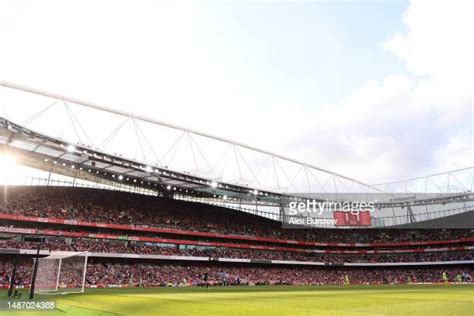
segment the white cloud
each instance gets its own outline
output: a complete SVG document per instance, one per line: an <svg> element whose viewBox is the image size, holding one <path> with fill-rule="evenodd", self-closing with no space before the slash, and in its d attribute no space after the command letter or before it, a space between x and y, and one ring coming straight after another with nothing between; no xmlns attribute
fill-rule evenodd
<svg viewBox="0 0 474 316"><path fill-rule="evenodd" d="M394 53L400 58L406 62L407 69L415 75L428 75L434 79L452 79L465 88L472 78L472 62L473 50L472 31L474 27L472 20L473 4L468 0L440 1L413 1L404 16L404 21L408 31L405 36L398 33L393 36L384 44L384 48Z"/></svg>
<svg viewBox="0 0 474 316"><path fill-rule="evenodd" d="M382 83L369 82L353 92L336 106L332 105L320 114L312 136L307 136L298 144L302 147L310 146L315 149L310 155L321 164L348 175L372 182L400 179L470 166L474 162L472 129L473 121L472 94L472 45L473 29L470 15L472 6L470 1L413 1L405 13L406 34L396 33L383 44L384 49L397 55L406 64L407 74L386 77Z"/></svg>

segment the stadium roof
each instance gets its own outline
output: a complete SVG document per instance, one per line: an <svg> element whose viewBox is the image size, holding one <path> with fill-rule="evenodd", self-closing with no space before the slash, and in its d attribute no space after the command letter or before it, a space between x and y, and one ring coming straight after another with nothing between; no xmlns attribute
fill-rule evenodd
<svg viewBox="0 0 474 316"><path fill-rule="evenodd" d="M40 170L49 171L91 181L97 181L104 180L110 182L129 184L163 192L174 191L196 196L211 197L218 196L223 197L255 200L256 195L260 201L276 202L285 196L278 193L258 190L246 187L223 183L218 183L213 180L170 170L115 156L69 143L37 133L0 117L0 145L14 153L20 163Z"/></svg>
<svg viewBox="0 0 474 316"><path fill-rule="evenodd" d="M141 187L165 194L180 193L184 195L221 199L233 201L275 205L288 200L314 198L313 193L323 193L316 197L323 200L332 199L331 194L352 193L361 194L387 194L383 202L378 195L378 200L387 206L414 203L415 198L399 200L393 198L392 193L401 193L394 185L404 185L406 189L402 193L434 193L442 196L425 196L419 203L439 203L439 199L467 196L471 196L473 181L473 167L430 176L376 185L370 185L334 172L269 151L211 134L98 105L92 103L6 82L0 82L0 85L12 91L55 100L56 101L38 112L27 114L29 119L20 125L10 119L0 117L0 144L20 157L21 163L38 169L66 175L84 180L105 182L115 185ZM88 130L97 130L97 125L86 126L88 119L82 122L72 113L71 105L92 110L86 118L96 117L101 113L126 119L102 143L106 143L116 136L128 119L135 130L127 136L135 135L145 158L138 159L109 150L95 142L86 142L79 136L81 130L89 141ZM177 151L176 144L185 134L188 138L190 150L187 154L196 165L197 172L191 172L189 166L171 166L160 161L140 126L140 122L175 130L183 133L167 150L166 154L175 150L170 156L174 157ZM227 153L233 151L235 158L235 166L231 167L224 163L223 167L240 174L240 180L234 181L229 177L217 176L207 159L207 155L192 135L201 137L219 143L224 143L227 147L216 163L222 160ZM43 115L59 101L63 103L69 116L65 119L37 125L37 130L26 126ZM58 136L52 136L41 129L55 125L74 132L78 140L63 140L61 129ZM207 173L199 170L197 160L198 152L203 157L209 169ZM143 146L149 145L152 154L158 159L154 162L147 162ZM273 179L270 184L264 185L262 168L267 168ZM243 174L244 168L253 180L245 181ZM153 138L168 137L163 133L153 133ZM263 155L252 164L251 158L255 158L256 154ZM16 104L19 106L32 101L28 100ZM98 124L107 124L101 117ZM341 195L333 200L342 200ZM435 179L441 179L441 186ZM354 200L353 196L344 199ZM463 173L463 180L458 174ZM120 151L126 147L119 146ZM124 143L118 140L119 145ZM31 111L31 106L26 108Z"/></svg>

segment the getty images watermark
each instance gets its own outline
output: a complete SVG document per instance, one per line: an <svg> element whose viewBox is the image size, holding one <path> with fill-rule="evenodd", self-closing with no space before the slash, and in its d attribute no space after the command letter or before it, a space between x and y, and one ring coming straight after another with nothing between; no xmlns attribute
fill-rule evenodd
<svg viewBox="0 0 474 316"><path fill-rule="evenodd" d="M361 214L366 215L370 217L370 214L375 211L375 202L355 201L350 202L346 201L334 201L308 200L302 202L290 202L285 212L286 217L284 223L292 225L315 226L338 226L338 220L337 216L330 218L325 217L321 218L322 215L326 212L333 214L343 215L350 214L351 217L360 220Z"/></svg>

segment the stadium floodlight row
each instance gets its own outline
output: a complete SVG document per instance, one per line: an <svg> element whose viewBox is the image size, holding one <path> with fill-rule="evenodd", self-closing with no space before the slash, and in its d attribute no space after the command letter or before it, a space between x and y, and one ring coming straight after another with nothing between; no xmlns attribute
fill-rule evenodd
<svg viewBox="0 0 474 316"><path fill-rule="evenodd" d="M0 143L5 151L7 145L9 151L15 154L19 163L41 170L49 171L54 167L58 167L55 171L72 177L81 178L88 181L98 181L102 180L112 184L120 184L144 187L151 190L157 187L162 194L178 192L186 195L213 198L237 199L254 203L256 196L261 203L279 204L281 200L289 200L297 197L269 191L260 191L256 189L223 183L217 183L212 180L157 167L152 167L142 162L126 159L75 145L37 133L0 117Z"/></svg>

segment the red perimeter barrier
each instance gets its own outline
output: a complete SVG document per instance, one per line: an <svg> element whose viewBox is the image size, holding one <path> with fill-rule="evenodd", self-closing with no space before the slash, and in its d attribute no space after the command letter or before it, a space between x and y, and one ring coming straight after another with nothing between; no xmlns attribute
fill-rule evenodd
<svg viewBox="0 0 474 316"><path fill-rule="evenodd" d="M126 236L110 234L96 233L74 232L46 229L36 229L7 227L0 227L0 232L6 233L23 234L49 236L80 238L105 239L113 240L132 241L158 243L177 244L214 247L219 247L245 249L272 251L315 253L340 254L365 254L388 253L407 253L424 252L447 251L463 251L470 250L474 247L468 246L449 247L441 248L386 250L357 250L353 251L347 250L319 250L299 249L284 247L280 247L257 245L214 242L208 242L189 240L171 239L152 237Z"/></svg>
<svg viewBox="0 0 474 316"><path fill-rule="evenodd" d="M0 219L28 222L49 223L53 224L88 227L96 227L120 230L173 234L178 235L225 239L264 242L268 242L282 244L306 246L333 247L389 247L412 246L446 245L456 243L467 243L474 242L474 238L465 238L450 240L428 241L415 241L405 242L383 243L332 243L286 240L272 238L241 235L230 235L208 232L200 232L166 228L157 228L145 226L137 226L116 224L100 223L96 223L84 221L70 220L55 218L49 218L33 217L0 213ZM144 237L135 237L138 238L146 238Z"/></svg>

